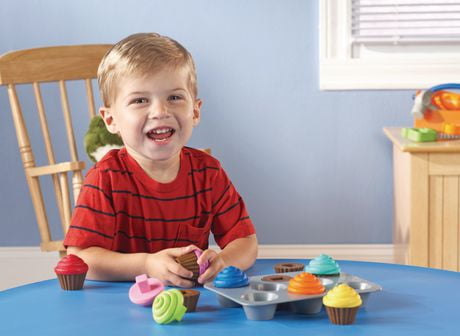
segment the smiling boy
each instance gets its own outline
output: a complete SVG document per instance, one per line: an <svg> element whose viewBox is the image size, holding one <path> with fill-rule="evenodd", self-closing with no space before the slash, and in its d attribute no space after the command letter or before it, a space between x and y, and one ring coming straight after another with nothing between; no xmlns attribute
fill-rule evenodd
<svg viewBox="0 0 460 336"><path fill-rule="evenodd" d="M88 172L77 202L70 227L64 242L68 253L78 254L89 266L88 278L99 280L133 280L137 275L145 273L161 280L166 284L187 287L192 286L192 273L175 262L175 258L191 251L197 247L204 250L197 263L210 263L209 268L197 281L203 283L211 279L223 268L232 265L246 270L253 264L257 255L257 241L254 228L243 201L218 161L206 153L185 146L200 120L201 100L197 98L196 72L192 57L184 47L172 39L153 33L133 34L118 43L104 56L98 70L98 79L104 106L99 110L109 132L120 135L126 147L120 150L112 150ZM220 253L207 248L210 231L222 249Z"/></svg>

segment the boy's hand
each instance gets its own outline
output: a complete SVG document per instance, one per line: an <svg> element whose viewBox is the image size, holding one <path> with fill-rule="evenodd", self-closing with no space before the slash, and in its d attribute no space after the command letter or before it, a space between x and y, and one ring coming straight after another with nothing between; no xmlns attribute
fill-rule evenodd
<svg viewBox="0 0 460 336"><path fill-rule="evenodd" d="M197 249L197 247L193 245L189 245L189 246L177 248L169 248L153 254L148 255L145 261L145 268L149 277L154 277L162 281L165 285L169 285L187 288L195 286L193 282L184 278L191 278L194 273L186 269L176 262L175 258Z"/></svg>
<svg viewBox="0 0 460 336"><path fill-rule="evenodd" d="M206 249L201 255L196 262L199 264L205 263L207 261L209 262L209 266L205 272L198 278L198 283L203 284L209 280L213 278L223 269L227 266L222 256L215 251L210 249Z"/></svg>

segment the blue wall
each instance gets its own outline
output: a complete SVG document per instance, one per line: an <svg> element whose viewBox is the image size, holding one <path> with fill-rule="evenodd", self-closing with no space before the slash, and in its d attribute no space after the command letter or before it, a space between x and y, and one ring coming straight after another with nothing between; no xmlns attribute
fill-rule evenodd
<svg viewBox="0 0 460 336"><path fill-rule="evenodd" d="M212 147L214 155L219 158L247 203L251 216L256 224L260 241L265 244L348 243L390 243L392 239L393 200L391 146L383 134L382 126L411 125L409 112L412 102L410 91L378 91L320 92L318 86L318 2L301 0L237 0L175 0L171 1L149 0L113 1L3 0L0 12L0 53L17 49L66 44L113 43L134 32L155 31L175 38L187 47L194 56L197 65L200 95L203 100L202 122L195 132L190 145L198 147ZM19 155L5 88L0 87L0 149L3 159L0 168L0 246L37 245L38 232ZM86 116L74 117L78 137L82 137L87 125ZM58 122L63 117L49 117L54 132L61 132ZM37 121L36 115L28 115L32 123ZM44 162L42 155L36 160Z"/></svg>

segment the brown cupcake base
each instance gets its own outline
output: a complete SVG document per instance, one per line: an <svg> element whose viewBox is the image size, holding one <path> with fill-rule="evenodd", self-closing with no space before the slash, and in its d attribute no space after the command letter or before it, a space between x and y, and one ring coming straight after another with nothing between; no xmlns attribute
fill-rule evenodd
<svg viewBox="0 0 460 336"><path fill-rule="evenodd" d="M196 310L197 304L200 294L200 292L196 290L190 289L180 289L180 291L183 295L184 301L183 305L187 308L186 312L193 312Z"/></svg>
<svg viewBox="0 0 460 336"><path fill-rule="evenodd" d="M279 263L274 266L274 268L275 272L280 273L293 272L297 271L301 271L303 270L305 265L301 263Z"/></svg>
<svg viewBox="0 0 460 336"><path fill-rule="evenodd" d="M197 282L197 280L200 274L199 271L199 266L197 262L197 257L194 251L191 252L186 254L178 257L177 256L176 261L189 271L193 272L193 276L189 279L192 281Z"/></svg>
<svg viewBox="0 0 460 336"><path fill-rule="evenodd" d="M81 290L83 287L86 276L86 272L82 274L68 274L70 275L62 274L58 274L57 277L59 281L61 288L65 290Z"/></svg>
<svg viewBox="0 0 460 336"><path fill-rule="evenodd" d="M351 308L338 308L325 306L328 314L329 319L333 324L340 325L349 325L354 323L357 312L359 310L360 306Z"/></svg>
<svg viewBox="0 0 460 336"><path fill-rule="evenodd" d="M292 277L285 275L281 275L275 274L277 275L271 275L265 276L261 278L262 281L273 282L288 282Z"/></svg>

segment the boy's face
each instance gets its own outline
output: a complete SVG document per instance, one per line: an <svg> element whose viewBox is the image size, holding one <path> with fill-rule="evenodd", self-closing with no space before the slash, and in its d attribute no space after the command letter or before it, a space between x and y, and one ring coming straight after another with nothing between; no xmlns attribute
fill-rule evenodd
<svg viewBox="0 0 460 336"><path fill-rule="evenodd" d="M140 76L135 75L122 77L117 86L117 94L111 108L103 107L100 111L108 129L112 133L119 133L129 154L142 163L150 163L179 158L181 148L186 144L191 136L193 128L199 123L200 115L201 101L193 97L188 84L189 75L186 68L164 69L152 75Z"/></svg>

